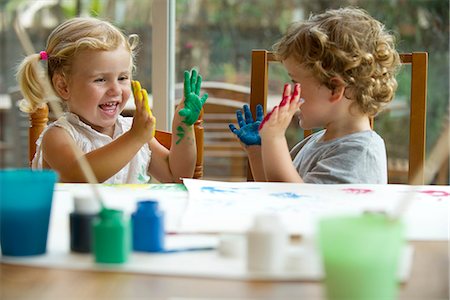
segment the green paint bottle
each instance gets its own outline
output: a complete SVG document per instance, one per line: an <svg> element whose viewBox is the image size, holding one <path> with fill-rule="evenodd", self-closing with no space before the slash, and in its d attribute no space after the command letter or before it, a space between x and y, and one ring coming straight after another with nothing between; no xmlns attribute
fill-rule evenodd
<svg viewBox="0 0 450 300"><path fill-rule="evenodd" d="M93 222L93 252L95 256L95 261L98 263L123 263L127 261L131 248L131 229L130 220L124 216L123 211L119 210L107 209L103 208L99 214L97 219Z"/></svg>

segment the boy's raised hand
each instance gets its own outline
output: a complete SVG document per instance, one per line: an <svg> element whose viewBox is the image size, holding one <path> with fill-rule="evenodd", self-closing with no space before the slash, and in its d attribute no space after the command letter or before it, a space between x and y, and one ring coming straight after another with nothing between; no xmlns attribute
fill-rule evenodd
<svg viewBox="0 0 450 300"><path fill-rule="evenodd" d="M200 99L200 93L202 78L195 69L192 69L190 74L188 70L184 72L184 106L179 112L180 117L181 116L185 118L181 121L189 126L194 124L197 120L200 114L203 105L206 101L208 97L208 94L204 94Z"/></svg>
<svg viewBox="0 0 450 300"><path fill-rule="evenodd" d="M261 138L259 134L258 129L260 125L263 118L263 109L261 105L257 105L256 110L256 121L254 121L250 110L248 105L243 105L245 119L243 118L241 109L236 112L238 124L240 129L237 129L233 124L229 124L230 129L240 140L243 143L247 146L254 145L261 145Z"/></svg>
<svg viewBox="0 0 450 300"><path fill-rule="evenodd" d="M267 114L264 118L259 127L260 133L261 136L266 137L284 136L286 130L290 123L293 116L297 112L304 101L300 96L301 89L300 84L296 83L294 87L293 93L291 95L291 87L288 83L284 87L283 97L282 100L278 106L274 107L272 111Z"/></svg>
<svg viewBox="0 0 450 300"><path fill-rule="evenodd" d="M154 137L156 129L156 120L151 111L148 101L148 94L146 90L141 88L140 82L132 80L131 85L132 83L132 89L136 107L135 116L133 120L133 125L136 123L140 123L140 121L144 122L143 126L147 127L150 125L146 122L144 117L146 113L151 120L152 125L152 133L151 137Z"/></svg>

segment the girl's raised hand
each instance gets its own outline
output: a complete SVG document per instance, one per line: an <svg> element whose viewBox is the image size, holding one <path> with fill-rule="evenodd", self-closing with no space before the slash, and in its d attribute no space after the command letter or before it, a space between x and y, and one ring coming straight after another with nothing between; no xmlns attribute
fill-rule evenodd
<svg viewBox="0 0 450 300"><path fill-rule="evenodd" d="M279 105L273 108L273 110L267 114L261 123L259 127L261 137L273 138L279 136L284 137L286 129L289 125L294 114L298 111L304 100L300 98L300 94L301 90L300 84L296 83L294 86L294 90L291 95L291 87L289 84L285 84L284 88L283 97Z"/></svg>
<svg viewBox="0 0 450 300"><path fill-rule="evenodd" d="M134 136L139 138L142 143L147 143L154 137L156 128L156 120L152 113L148 103L148 94L145 89L141 89L141 84L137 81L132 81L132 86L135 104L136 108L131 129L130 130Z"/></svg>
<svg viewBox="0 0 450 300"><path fill-rule="evenodd" d="M191 69L191 74L188 70L184 72L184 100L183 105L180 111L178 112L180 116L185 118L181 121L189 126L194 124L197 120L200 114L203 105L206 101L208 97L208 94L204 94L201 98L200 93L202 78L195 69Z"/></svg>

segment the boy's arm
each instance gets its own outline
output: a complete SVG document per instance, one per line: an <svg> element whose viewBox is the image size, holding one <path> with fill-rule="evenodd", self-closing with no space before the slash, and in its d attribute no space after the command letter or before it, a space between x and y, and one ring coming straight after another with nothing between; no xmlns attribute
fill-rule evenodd
<svg viewBox="0 0 450 300"><path fill-rule="evenodd" d="M261 156L264 163L264 171L267 181L272 182L293 182L302 183L303 181L294 166L291 159L286 139L283 137L275 139L274 138L266 140L263 136Z"/></svg>
<svg viewBox="0 0 450 300"><path fill-rule="evenodd" d="M265 176L261 150L261 146L257 145L252 145L245 148L249 159L250 166L254 180L255 181L265 182L267 180Z"/></svg>
<svg viewBox="0 0 450 300"><path fill-rule="evenodd" d="M265 117L260 126L260 131L262 146L262 159L264 162L264 173L268 181L287 182L303 182L292 162L285 136L286 130L290 123L293 116L299 109L302 103L300 96L300 86L296 84L292 96L290 90L290 85L285 85L282 102L269 113Z"/></svg>
<svg viewBox="0 0 450 300"><path fill-rule="evenodd" d="M229 127L232 133L234 133L239 140L248 157L253 176L255 181L266 181L264 173L262 157L261 156L261 138L258 131L259 126L263 118L263 109L261 105L257 105L256 110L256 119L254 122L250 109L248 105L243 105L244 117L241 110L236 111L237 122L239 129L233 124L229 124Z"/></svg>

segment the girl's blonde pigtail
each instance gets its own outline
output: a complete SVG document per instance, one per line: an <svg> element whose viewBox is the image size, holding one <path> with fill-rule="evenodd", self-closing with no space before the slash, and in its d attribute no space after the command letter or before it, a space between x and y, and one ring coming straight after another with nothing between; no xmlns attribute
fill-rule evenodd
<svg viewBox="0 0 450 300"><path fill-rule="evenodd" d="M43 68L38 68L32 65L34 64L38 64L41 59L40 54L33 54L26 57L18 67L17 73L16 77L23 95L24 99L20 101L19 106L22 111L27 113L31 113L43 106L43 104L47 103L47 97L44 86L43 80L48 80L47 76L48 75L42 72L42 75L38 70Z"/></svg>

